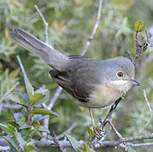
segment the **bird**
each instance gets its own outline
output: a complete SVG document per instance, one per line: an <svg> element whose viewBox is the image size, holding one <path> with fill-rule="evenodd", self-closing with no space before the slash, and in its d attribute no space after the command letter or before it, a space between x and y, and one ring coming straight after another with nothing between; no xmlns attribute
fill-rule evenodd
<svg viewBox="0 0 153 152"><path fill-rule="evenodd" d="M16 43L17 43L22 47L31 52L36 54L48 64L52 68L49 72L53 80L67 92L75 98L77 103L82 106L89 108L103 108L112 104L121 99L121 97L125 94L131 89L133 85L139 85L139 82L135 80L135 66L133 62L127 57L121 56L105 59L96 59L83 56L75 55L66 55L53 47L40 40L33 35L19 28L11 28L10 31L11 36Z"/></svg>

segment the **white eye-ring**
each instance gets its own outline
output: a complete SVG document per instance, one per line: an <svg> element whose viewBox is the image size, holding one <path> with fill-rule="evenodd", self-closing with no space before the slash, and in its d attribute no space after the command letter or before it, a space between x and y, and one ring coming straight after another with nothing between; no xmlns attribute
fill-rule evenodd
<svg viewBox="0 0 153 152"><path fill-rule="evenodd" d="M124 74L122 73L124 72L119 71L118 73L117 71L117 76L121 78L121 76L122 78Z"/></svg>

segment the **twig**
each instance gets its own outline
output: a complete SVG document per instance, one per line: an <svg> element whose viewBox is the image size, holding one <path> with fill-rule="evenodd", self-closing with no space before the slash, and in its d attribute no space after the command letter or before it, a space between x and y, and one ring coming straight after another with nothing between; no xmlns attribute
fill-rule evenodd
<svg viewBox="0 0 153 152"><path fill-rule="evenodd" d="M49 42L48 35L48 23L40 10L37 5L34 5L35 8L39 14L44 24L45 30L45 41L48 45Z"/></svg>
<svg viewBox="0 0 153 152"><path fill-rule="evenodd" d="M146 142L148 143L143 143L133 144L129 143L131 144L127 144L128 146L135 147L142 147L149 146L153 146L153 142Z"/></svg>
<svg viewBox="0 0 153 152"><path fill-rule="evenodd" d="M1 103L1 110L6 109L21 109L22 107L22 106L18 104L6 103Z"/></svg>
<svg viewBox="0 0 153 152"><path fill-rule="evenodd" d="M48 37L48 23L40 10L37 5L34 5L34 6L41 18L43 22L45 31L45 41L48 45L49 42ZM44 127L48 129L49 125L49 117L48 115L46 119L44 119L43 125L44 123ZM52 105L51 101L49 105L49 106L45 104L42 105L49 110L52 110L49 108L50 106L51 103ZM47 132L43 132L42 134L45 139L47 136Z"/></svg>
<svg viewBox="0 0 153 152"><path fill-rule="evenodd" d="M58 146L61 152L64 152L64 147L62 146L57 138L55 133L52 134L54 134L53 139L53 140Z"/></svg>
<svg viewBox="0 0 153 152"><path fill-rule="evenodd" d="M115 127L113 123L109 120L108 122L117 136L120 138L118 139L123 139L122 135L121 135Z"/></svg>
<svg viewBox="0 0 153 152"><path fill-rule="evenodd" d="M144 92L143 92L145 100L149 109L151 116L152 116L153 111L147 97L145 89Z"/></svg>
<svg viewBox="0 0 153 152"><path fill-rule="evenodd" d="M153 117L153 111L149 102L148 99L146 92L146 90L143 91L143 92L145 100L147 104L148 108L150 112L150 116L149 120L145 123L144 127L138 132L142 133L144 130L145 129L146 129L150 123Z"/></svg>
<svg viewBox="0 0 153 152"><path fill-rule="evenodd" d="M140 145L138 143L136 144L131 142L141 141L147 139L153 139L153 134L149 134L147 135L136 137L125 138L115 141L117 140L113 141L100 141L96 143L95 144L94 146L96 149L102 147L106 147L110 146L113 147L118 146L122 147L121 144L123 144L123 143L127 145L128 146L133 146L133 148L135 144L136 146L134 147L138 146L137 147L143 145L141 144L146 145L148 144L148 142L140 143Z"/></svg>
<svg viewBox="0 0 153 152"><path fill-rule="evenodd" d="M51 110L54 106L62 91L62 88L60 87L59 86L55 92L54 96L52 98L49 103L49 105L43 104L43 105L46 109ZM48 115L46 119L44 119L44 127L47 128L48 128L49 124L49 117ZM43 135L44 137L48 135L47 134L46 131Z"/></svg>
<svg viewBox="0 0 153 152"><path fill-rule="evenodd" d="M0 99L0 102L4 100L15 88L19 85L19 82L17 82L7 91L6 92Z"/></svg>
<svg viewBox="0 0 153 152"><path fill-rule="evenodd" d="M87 51L90 47L91 45L91 43L94 38L100 23L102 8L103 4L103 0L99 0L98 11L96 20L95 24L93 28L93 30L90 36L86 42L83 49L81 51L81 56L83 56Z"/></svg>
<svg viewBox="0 0 153 152"><path fill-rule="evenodd" d="M60 88L59 86L55 92L54 96L52 98L49 103L50 103L48 106L48 110L51 110L54 106L56 102L59 97L60 93L61 95L62 90L61 86Z"/></svg>
<svg viewBox="0 0 153 152"><path fill-rule="evenodd" d="M71 143L67 140L63 139L65 140L59 140L57 145L53 140L41 139L43 140L37 141L33 141L33 144L38 147L58 147L59 145L59 144L64 148L72 148L72 147ZM79 144L82 145L85 143L83 141L79 141Z"/></svg>
<svg viewBox="0 0 153 152"><path fill-rule="evenodd" d="M67 130L63 132L59 135L56 137L59 139L63 137L64 136L66 135L64 134L68 134L78 125L74 122Z"/></svg>
<svg viewBox="0 0 153 152"><path fill-rule="evenodd" d="M147 135L135 137L124 138L117 140L107 141L109 140L104 140L98 141L91 146L95 147L93 148L96 149L104 147L114 147L118 146L122 148L123 148L122 144L126 144L126 146L136 147L149 146L153 145L153 142L142 142L143 140L148 139L153 139L153 134L147 134ZM72 146L69 141L64 139L65 140L58 140L58 144L53 140L45 139L43 139L39 141L33 141L34 145L36 145L38 147L58 147L59 145L63 147L63 148L72 147ZM83 141L79 141L79 144L82 145L85 143ZM134 142L139 142L137 141L141 141L141 143L136 143Z"/></svg>

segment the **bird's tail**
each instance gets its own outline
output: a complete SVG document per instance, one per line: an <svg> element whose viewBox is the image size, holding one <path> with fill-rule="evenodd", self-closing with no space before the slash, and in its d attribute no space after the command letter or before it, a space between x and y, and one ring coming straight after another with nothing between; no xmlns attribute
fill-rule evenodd
<svg viewBox="0 0 153 152"><path fill-rule="evenodd" d="M36 37L29 33L24 31L24 30L16 28L12 28L10 31L10 33L12 37L19 45L41 57L45 62L54 68L61 71L66 65L67 64L69 60L68 57L57 50L53 48L54 47L48 45L42 41L36 38Z"/></svg>

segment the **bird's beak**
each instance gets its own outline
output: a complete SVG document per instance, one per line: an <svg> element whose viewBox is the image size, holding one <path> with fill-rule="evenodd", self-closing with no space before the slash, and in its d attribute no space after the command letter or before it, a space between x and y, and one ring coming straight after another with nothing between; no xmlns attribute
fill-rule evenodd
<svg viewBox="0 0 153 152"><path fill-rule="evenodd" d="M134 85L140 86L140 83L134 79L129 79L129 82L130 80L133 84Z"/></svg>

